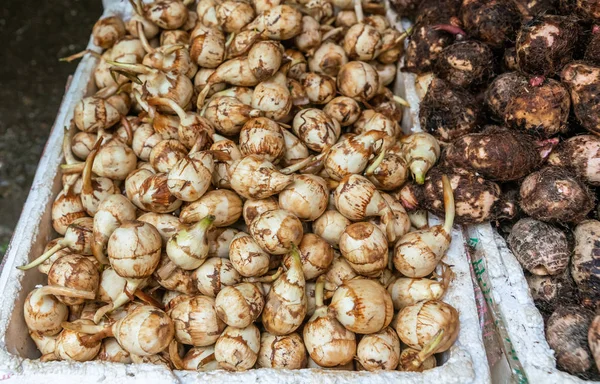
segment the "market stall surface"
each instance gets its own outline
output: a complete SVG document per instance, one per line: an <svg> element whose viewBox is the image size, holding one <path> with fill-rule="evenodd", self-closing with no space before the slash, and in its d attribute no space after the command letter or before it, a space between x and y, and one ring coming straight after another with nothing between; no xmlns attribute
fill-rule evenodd
<svg viewBox="0 0 600 384"><path fill-rule="evenodd" d="M48 2L40 2L29 0L5 0L0 5L0 50L2 57L0 68L0 153L0 211L2 215L0 222L0 257L3 256L26 199L40 157L58 109L68 76L74 72L77 62L71 63L58 62L59 58L80 51L86 46L94 23L102 13L102 3L98 0L59 0Z"/></svg>

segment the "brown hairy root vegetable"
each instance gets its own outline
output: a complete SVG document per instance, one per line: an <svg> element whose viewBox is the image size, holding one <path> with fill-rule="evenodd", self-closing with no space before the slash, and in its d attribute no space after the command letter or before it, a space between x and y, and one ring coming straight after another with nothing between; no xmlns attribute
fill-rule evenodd
<svg viewBox="0 0 600 384"><path fill-rule="evenodd" d="M518 72L507 72L496 77L489 85L485 92L484 96L486 105L493 113L495 118L498 119L503 120L506 113L506 109L508 104L516 95L520 93L521 89L525 88L528 84L527 78Z"/></svg>
<svg viewBox="0 0 600 384"><path fill-rule="evenodd" d="M501 63L501 66L503 70L508 71L519 71L518 64L517 66L516 52L516 48L512 47L513 48L507 48L504 53Z"/></svg>
<svg viewBox="0 0 600 384"><path fill-rule="evenodd" d="M421 0L390 0L390 4L395 11L399 14L404 17L412 17L416 12Z"/></svg>
<svg viewBox="0 0 600 384"><path fill-rule="evenodd" d="M587 45L584 56L584 60L589 63L595 65L600 65L600 26L594 25L592 28L592 33Z"/></svg>
<svg viewBox="0 0 600 384"><path fill-rule="evenodd" d="M476 131L479 125L477 125L480 112L480 106L474 97L465 90L451 86L451 84L441 79L435 78L429 86L426 94L420 105L419 116L421 125L426 132L431 134L439 140L443 142L450 142L463 135Z"/></svg>
<svg viewBox="0 0 600 384"><path fill-rule="evenodd" d="M573 11L578 14L582 17L588 19L594 20L600 19L600 5L597 0L580 0L572 2L562 0L561 3L567 3L565 11ZM569 3L572 8L569 8Z"/></svg>
<svg viewBox="0 0 600 384"><path fill-rule="evenodd" d="M558 0L514 0L513 1L521 13L523 17L524 21L530 20L538 15L552 14L556 11Z"/></svg>
<svg viewBox="0 0 600 384"><path fill-rule="evenodd" d="M440 78L445 80L454 86L466 88L479 85L485 83L493 74L493 55L491 50L486 44L475 41L459 41L443 49L439 55L435 65L434 71Z"/></svg>
<svg viewBox="0 0 600 384"><path fill-rule="evenodd" d="M519 221L513 226L507 242L513 253L523 268L536 275L556 275L560 274L567 268L570 257L570 250L565 233L558 228L549 224L530 218L524 218Z"/></svg>
<svg viewBox="0 0 600 384"><path fill-rule="evenodd" d="M550 152L557 139L551 139L551 142L542 140L536 141L532 136L522 133L495 126L487 126L482 133L476 133L468 134L459 138L446 147L443 160L448 166L464 168L476 172L490 180L505 181L517 180L533 172L543 161Z"/></svg>
<svg viewBox="0 0 600 384"><path fill-rule="evenodd" d="M574 281L571 275L571 271L568 267L563 273L554 276L548 275L544 276L532 275L527 275L526 277L530 293L537 307L544 313L549 313L553 311L559 306L567 304L576 304L578 291Z"/></svg>
<svg viewBox="0 0 600 384"><path fill-rule="evenodd" d="M575 19L566 16L542 15L522 25L516 39L517 64L522 72L530 75L551 76L560 71L562 67L572 59L579 33L579 27Z"/></svg>
<svg viewBox="0 0 600 384"><path fill-rule="evenodd" d="M575 115L580 124L587 130L595 134L600 134L600 119L598 115L600 108L600 67L588 65L580 62L574 62L565 66L561 73L561 78L563 82L569 89L571 93L571 98Z"/></svg>
<svg viewBox="0 0 600 384"><path fill-rule="evenodd" d="M520 205L524 212L530 216L541 221L554 222L577 223L585 219L586 215L595 207L595 198L586 185L584 184L565 168L549 166L527 176L520 187Z"/></svg>
<svg viewBox="0 0 600 384"><path fill-rule="evenodd" d="M597 314L593 319L593 320L589 328L588 335L588 341L589 347L592 353L592 355L597 366L600 361L600 318Z"/></svg>
<svg viewBox="0 0 600 384"><path fill-rule="evenodd" d="M456 203L456 223L463 224L479 223L500 218L512 218L516 213L516 203L502 195L499 185L491 181L486 180L469 171L459 168L450 169L442 167L435 167L428 172L424 185L408 184L403 187L399 194L403 206L410 211L416 208L424 208L438 215L443 215L443 198L442 175L447 174L453 187L454 199Z"/></svg>
<svg viewBox="0 0 600 384"><path fill-rule="evenodd" d="M598 264L600 261L596 255L599 251L598 246L600 239L600 222L593 220L588 220L578 224L574 231L575 241L575 245L571 262L571 274L579 290L586 301L590 301L595 304L600 297L600 277L598 273Z"/></svg>
<svg viewBox="0 0 600 384"><path fill-rule="evenodd" d="M442 49L451 44L454 40L453 36L445 31L436 29L433 25L425 23L415 25L406 49L405 60L405 70L419 74L422 74L431 71Z"/></svg>
<svg viewBox="0 0 600 384"><path fill-rule="evenodd" d="M593 312L579 306L565 306L557 309L546 322L546 336L548 343L555 352L557 367L570 373L580 373L589 370L593 365L593 358L588 343L588 330L593 317Z"/></svg>
<svg viewBox="0 0 600 384"><path fill-rule="evenodd" d="M512 1L508 0L493 0L489 1L468 0L464 0L461 7L460 16L465 30L473 37L485 43L494 48L505 48L506 43L514 41L520 25L521 16L518 9Z"/></svg>
<svg viewBox="0 0 600 384"><path fill-rule="evenodd" d="M423 22L429 24L442 24L452 22L452 17L458 15L462 1L460 0L422 0L418 6L416 20L417 23Z"/></svg>
<svg viewBox="0 0 600 384"><path fill-rule="evenodd" d="M600 164L598 159L600 158L600 137L592 135L580 135L568 139L563 142L552 152L548 158L549 164L564 167L574 171L578 177L585 181L588 185L596 186L600 186Z"/></svg>
<svg viewBox="0 0 600 384"><path fill-rule="evenodd" d="M506 105L504 117L506 124L513 128L522 130L545 137L549 137L554 136L560 133L566 133L569 128L567 122L571 106L571 102L567 88L559 82L552 79L547 79L539 86L535 86L529 85L525 87L521 87L519 92L514 95Z"/></svg>

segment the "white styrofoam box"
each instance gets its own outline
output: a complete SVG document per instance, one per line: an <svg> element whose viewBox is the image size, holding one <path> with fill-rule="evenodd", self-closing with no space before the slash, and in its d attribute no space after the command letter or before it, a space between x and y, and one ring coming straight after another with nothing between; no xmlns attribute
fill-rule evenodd
<svg viewBox="0 0 600 384"><path fill-rule="evenodd" d="M35 270L24 272L15 268L42 253L45 245L55 234L52 230L50 212L53 200L60 188L60 177L59 168L62 161L61 145L64 126L70 127L75 104L84 96L94 91L92 72L97 60L88 54L80 63L67 89L42 157L29 195L5 258L0 279L0 290L3 298L0 304L0 380L22 383L66 383L97 382L137 383L189 383L193 382L218 383L240 383L255 382L279 384L284 383L337 383L366 382L375 384L396 381L407 383L490 383L490 374L485 354L462 233L457 229L453 230L451 247L444 261L453 266L456 277L450 286L444 300L455 307L460 315L460 330L457 342L450 350L442 355L444 362L442 366L421 373L401 372L351 372L311 369L293 371L261 369L237 373L223 371L205 372L170 371L162 367L150 364L128 365L93 361L83 363L62 361L44 362L37 360L39 353L29 336L23 317L23 303L26 296L37 284L43 283L45 277ZM125 18L133 11L126 0L104 0L105 15L118 14ZM390 14L390 20L398 20L394 15ZM95 48L90 40L89 48Z"/></svg>
<svg viewBox="0 0 600 384"><path fill-rule="evenodd" d="M470 236L478 238L486 252L484 253L487 271L489 275L491 286L491 292L502 316L516 354L522 365L530 383L567 384L600 383L591 381L586 381L557 369L553 351L548 344L545 337L543 318L536 307L532 298L521 266L508 247L504 239L488 224L470 227Z"/></svg>

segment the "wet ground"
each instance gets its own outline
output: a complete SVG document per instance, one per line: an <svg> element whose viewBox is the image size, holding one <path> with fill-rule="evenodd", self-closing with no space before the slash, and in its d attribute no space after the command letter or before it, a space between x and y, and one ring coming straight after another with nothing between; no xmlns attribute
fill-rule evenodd
<svg viewBox="0 0 600 384"><path fill-rule="evenodd" d="M60 0L46 1L24 0L5 0L0 3L0 115L0 255L3 255L19 217L30 187L43 148L57 112L68 76L74 72L77 63L70 64L59 62L58 58L80 51L87 45L93 24L99 17L102 11L101 0Z"/></svg>

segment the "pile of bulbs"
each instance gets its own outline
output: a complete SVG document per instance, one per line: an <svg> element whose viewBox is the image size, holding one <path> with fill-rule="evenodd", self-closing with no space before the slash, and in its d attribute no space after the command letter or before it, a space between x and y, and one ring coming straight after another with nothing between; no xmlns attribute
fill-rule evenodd
<svg viewBox="0 0 600 384"><path fill-rule="evenodd" d="M182 0L159 0L150 4L132 2L136 14L126 22L115 16L100 20L93 28L94 44L105 49L103 55L88 51L68 59L94 54L100 58L94 75L98 93L82 99L75 108L74 128L65 132L62 189L52 205L52 225L60 237L49 242L45 253L21 269L37 268L49 279L30 293L24 305L25 320L44 361L63 360L161 364L171 369L243 371L255 367L423 371L437 365L434 354L446 351L458 337L458 311L440 300L454 274L440 261L449 247L454 216L453 193L447 178L443 177L445 224L429 228L425 211L408 215L398 199L398 190L411 175L419 182L439 158L439 143L427 133L404 137L399 126L403 102L386 87L393 81L405 36L388 24L380 4L345 0L275 1L200 0L195 7Z"/></svg>

